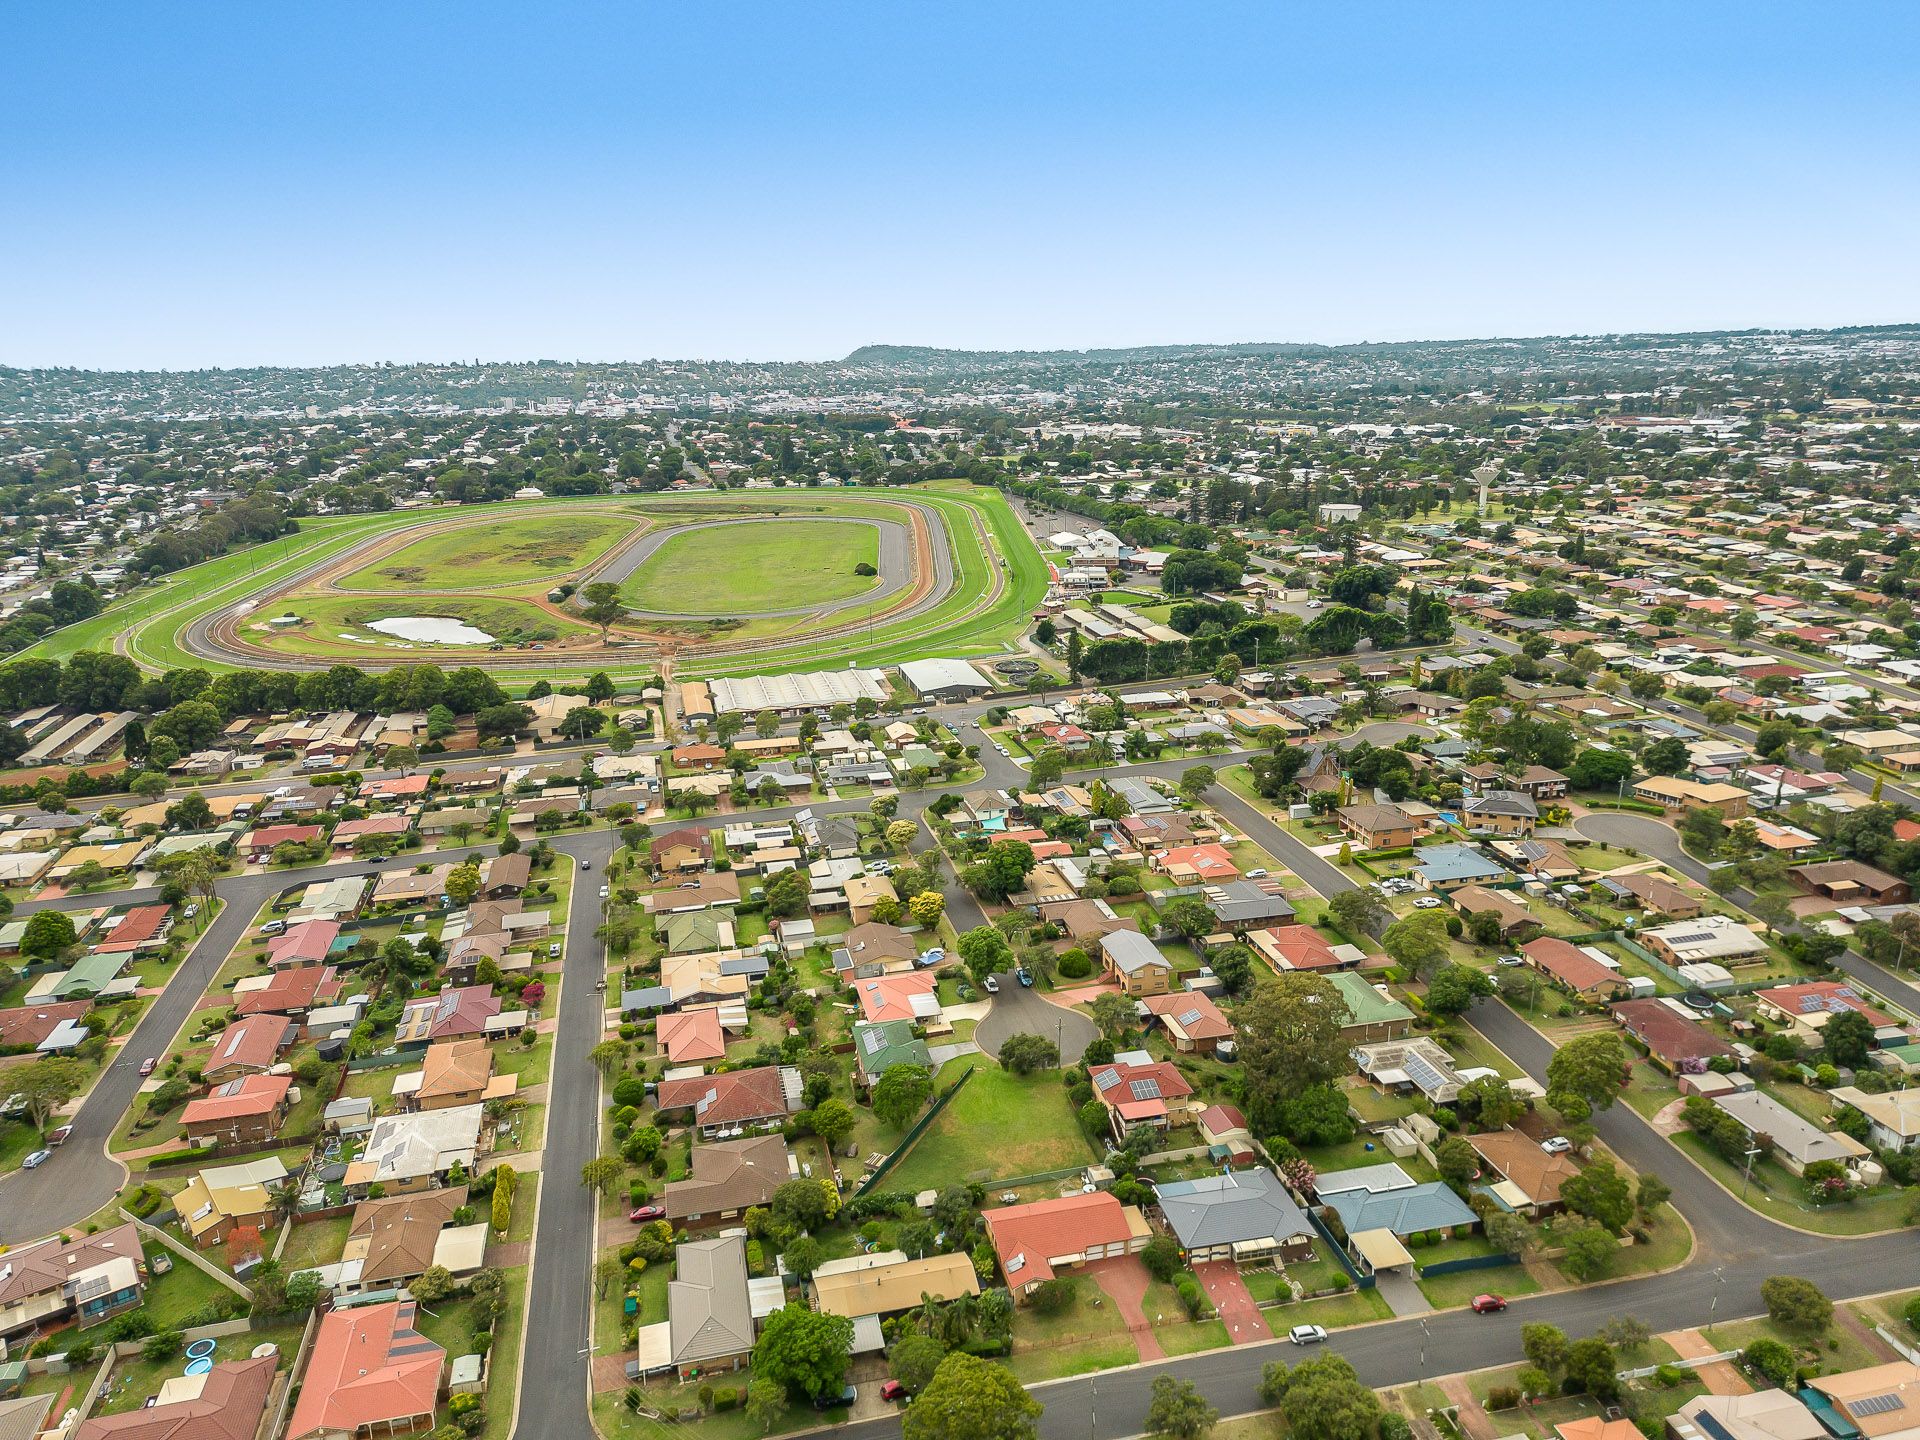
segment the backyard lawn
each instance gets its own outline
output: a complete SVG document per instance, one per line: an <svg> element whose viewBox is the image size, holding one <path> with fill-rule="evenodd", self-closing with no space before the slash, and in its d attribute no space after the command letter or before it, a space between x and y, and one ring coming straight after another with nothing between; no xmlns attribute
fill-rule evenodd
<svg viewBox="0 0 1920 1440"><path fill-rule="evenodd" d="M885 1179L886 1188L911 1193L963 1181L1018 1177L1090 1163L1094 1156L1077 1123L1058 1073L1048 1072L1029 1078L1015 1077L981 1055L954 1060L938 1079L937 1090L951 1083L964 1065L975 1065L975 1073L922 1136L904 1160Z"/></svg>

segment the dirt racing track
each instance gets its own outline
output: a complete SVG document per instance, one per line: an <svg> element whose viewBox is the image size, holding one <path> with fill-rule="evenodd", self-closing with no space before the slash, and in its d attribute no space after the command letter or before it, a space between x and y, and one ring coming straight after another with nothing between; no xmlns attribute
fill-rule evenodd
<svg viewBox="0 0 1920 1440"><path fill-rule="evenodd" d="M631 671L666 660L752 663L754 656L804 647L831 655L833 648L905 638L992 609L1009 584L977 505L933 504L904 494L863 492L838 501L817 494L734 494L518 505L502 519L451 510L403 521L204 613L191 614L191 600L162 614L183 613L172 639L193 660L256 669L308 671L343 663L374 671L412 663L479 664L490 670L548 673L576 667ZM619 584L636 574L674 537L736 525L777 523L785 518L866 526L877 532L877 584L858 596L812 605L733 610L727 616L633 610L605 636L580 616L577 589L598 581ZM368 581L366 572L418 542L454 530L559 514L621 517L633 530L587 564L550 571L534 584L414 585L390 588ZM362 608L432 616L455 604L503 604L547 627L539 643L455 644L358 636L358 622L316 620L313 653L300 653L263 625L265 617L348 601ZM986 582L979 594L960 594L956 546L980 550ZM551 598L548 591L565 583L577 587L571 600Z"/></svg>

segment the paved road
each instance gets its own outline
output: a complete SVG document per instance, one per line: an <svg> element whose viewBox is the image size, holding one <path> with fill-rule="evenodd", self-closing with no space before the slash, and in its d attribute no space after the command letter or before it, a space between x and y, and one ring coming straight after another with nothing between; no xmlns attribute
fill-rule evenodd
<svg viewBox="0 0 1920 1440"><path fill-rule="evenodd" d="M1048 1001L1037 989L1020 985L1011 971L995 977L1000 988L987 1014L976 1025L975 1040L985 1052L997 1058L1001 1044L1015 1034L1038 1034L1057 1042L1063 1066L1076 1063L1097 1034L1092 1021L1083 1014Z"/></svg>

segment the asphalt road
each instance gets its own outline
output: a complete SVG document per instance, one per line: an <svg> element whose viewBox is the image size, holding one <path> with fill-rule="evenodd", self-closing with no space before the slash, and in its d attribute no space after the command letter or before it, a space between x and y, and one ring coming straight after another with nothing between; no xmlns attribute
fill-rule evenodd
<svg viewBox="0 0 1920 1440"><path fill-rule="evenodd" d="M1039 1034L1057 1042L1063 1066L1075 1064L1096 1035L1095 1025L1084 1014L1055 1004L1045 998L1038 989L1021 986L1011 970L996 977L999 990L987 1014L977 1023L974 1039L986 1053L997 1058L1001 1044L1015 1034Z"/></svg>

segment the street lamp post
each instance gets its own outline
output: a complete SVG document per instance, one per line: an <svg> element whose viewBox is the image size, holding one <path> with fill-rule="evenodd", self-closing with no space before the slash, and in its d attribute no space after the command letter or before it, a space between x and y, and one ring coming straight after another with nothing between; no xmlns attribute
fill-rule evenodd
<svg viewBox="0 0 1920 1440"><path fill-rule="evenodd" d="M1748 1149L1744 1152L1745 1160L1741 1198L1744 1204L1751 1176L1752 1164L1754 1158L1763 1152L1756 1146Z"/></svg>

